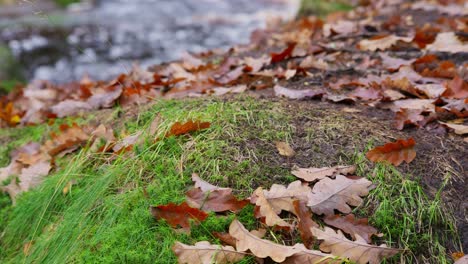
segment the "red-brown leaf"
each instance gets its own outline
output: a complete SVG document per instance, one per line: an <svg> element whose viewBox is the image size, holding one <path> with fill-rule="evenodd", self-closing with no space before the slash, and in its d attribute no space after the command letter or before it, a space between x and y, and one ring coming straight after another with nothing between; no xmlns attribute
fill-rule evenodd
<svg viewBox="0 0 468 264"><path fill-rule="evenodd" d="M424 121L424 117L425 116L421 115L421 110L411 109L406 109L404 108L402 109L396 113L395 120L395 126L398 130L402 130L403 129L405 125L414 125L418 127L420 126L420 122Z"/></svg>
<svg viewBox="0 0 468 264"><path fill-rule="evenodd" d="M413 138L409 138L408 140L400 139L394 142L388 143L383 146L376 147L368 152L366 156L370 161L375 162L386 161L391 163L396 166L400 165L404 160L406 163L410 163L416 157L416 153L414 149L415 141Z"/></svg>
<svg viewBox="0 0 468 264"><path fill-rule="evenodd" d="M290 43L286 49L279 53L271 53L271 63L276 63L282 61L291 56L292 52L293 52L295 47L298 44L296 43Z"/></svg>
<svg viewBox="0 0 468 264"><path fill-rule="evenodd" d="M175 228L179 226L186 230L190 230L190 224L189 219L195 219L199 221L203 221L207 218L208 214L198 209L190 207L186 202L181 203L183 204L177 205L173 203L170 203L166 205L152 206L150 208L152 214L157 220L162 219L166 220L171 226Z"/></svg>
<svg viewBox="0 0 468 264"><path fill-rule="evenodd" d="M456 99L460 99L467 98L468 96L468 83L458 76L455 76L451 81L446 84L446 89L443 93L442 96L444 97Z"/></svg>
<svg viewBox="0 0 468 264"><path fill-rule="evenodd" d="M191 206L206 211L220 212L229 211L235 212L239 211L250 202L247 200L238 200L232 193L232 189L222 189L212 190L204 192L199 188L193 188L186 193L187 203Z"/></svg>
<svg viewBox="0 0 468 264"><path fill-rule="evenodd" d="M174 123L170 130L166 135L166 137L172 136L176 136L190 133L196 131L209 128L211 124L210 122L203 122L190 120L183 124L179 122Z"/></svg>
<svg viewBox="0 0 468 264"><path fill-rule="evenodd" d="M354 240L356 238L355 234L357 234L366 240L367 244L372 242L371 236L378 234L378 230L373 227L368 225L368 218L355 218L354 214L350 214L343 217L339 215L327 216L324 220L325 223L329 225L340 229L351 236Z"/></svg>
<svg viewBox="0 0 468 264"><path fill-rule="evenodd" d="M295 211L295 215L297 216L298 220L298 228L303 243L308 249L312 249L314 244L315 240L311 231L311 227L318 227L318 224L312 220L312 214L310 210L306 205L306 202L298 200L295 200L293 203Z"/></svg>

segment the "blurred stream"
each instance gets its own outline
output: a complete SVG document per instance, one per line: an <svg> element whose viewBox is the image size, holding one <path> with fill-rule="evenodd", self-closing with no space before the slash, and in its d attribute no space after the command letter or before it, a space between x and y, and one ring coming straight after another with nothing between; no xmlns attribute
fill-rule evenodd
<svg viewBox="0 0 468 264"><path fill-rule="evenodd" d="M96 79L110 79L120 73L129 71L136 60L143 67L179 58L184 51L198 52L214 48L226 48L235 44L247 43L251 32L258 27L264 27L267 19L277 15L287 19L293 17L297 11L300 0L101 0L95 2L92 6L76 5L67 10L55 11L46 13L36 9L34 14L13 18L0 18L0 42L9 47L15 57L23 67L26 79L43 79L59 82L79 80L85 73Z"/></svg>

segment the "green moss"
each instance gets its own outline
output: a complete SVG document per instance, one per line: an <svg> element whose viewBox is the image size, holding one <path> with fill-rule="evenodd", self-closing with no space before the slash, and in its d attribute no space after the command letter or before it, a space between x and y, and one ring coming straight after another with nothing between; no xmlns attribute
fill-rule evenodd
<svg viewBox="0 0 468 264"><path fill-rule="evenodd" d="M247 97L241 97L236 100L228 101L217 99L159 101L151 108L124 122L123 129L129 134L146 128L158 113L162 119L156 136L145 135L145 143L129 153L110 160L108 154L91 154L85 149L71 158L58 160L58 171L49 176L41 186L19 197L17 206L13 208L8 206L0 211L0 233L4 234L0 243L0 263L60 263L65 262L88 263L176 263L175 257L171 249L175 241L192 244L202 240L219 243L212 233L226 231L230 222L236 217L250 229L258 228L258 223L253 216L253 206L248 206L235 216L231 213L222 218L212 215L198 226L193 226L190 235L176 232L166 222L154 220L149 211L149 206L183 202L185 192L192 184L190 179L191 173L198 173L204 179L214 184L235 188L237 196L246 197L258 186L270 187L272 183L287 183L294 180L287 167L264 162L261 157L277 157L273 141L291 141L295 132L289 112L281 103L262 101ZM429 246L429 238L436 237L429 230L437 226L452 227L446 216L440 214L440 205L424 196L416 183L404 185L412 191L408 195L411 199L403 199L396 203L389 203L390 199L398 199L403 182L393 170L378 166L374 174L368 176L377 184L377 188L371 193L367 207L357 209L367 213L373 205L378 205L371 220L385 235L385 239L395 246L406 247L416 254L422 246ZM189 119L208 121L212 123L210 128L187 136L171 137L154 142L154 138L163 136L174 122ZM26 140L22 137L41 139L43 134L55 129L44 125L8 131L16 143L1 151L5 153ZM424 224L424 229L416 229L410 226L415 222L402 223L405 218L418 217L423 213L434 215L429 218L420 218ZM65 196L61 191L71 180L77 182ZM22 252L24 243L34 243L27 257ZM0 205L8 204L8 198L0 195ZM362 155L358 155L355 161L363 167ZM241 263L254 263L253 259L247 258ZM327 131L334 128L324 125L323 130ZM362 172L369 172L369 168L361 167ZM277 236L271 232L272 240ZM441 250L431 252L441 254Z"/></svg>
<svg viewBox="0 0 468 264"><path fill-rule="evenodd" d="M80 0L54 0L56 4L57 3L60 6L65 7L71 4L80 2Z"/></svg>
<svg viewBox="0 0 468 264"><path fill-rule="evenodd" d="M322 0L302 0L302 3L300 11L300 15L312 15L325 16L330 13L338 11L348 11L352 9L351 5L345 1L341 0L324 1Z"/></svg>

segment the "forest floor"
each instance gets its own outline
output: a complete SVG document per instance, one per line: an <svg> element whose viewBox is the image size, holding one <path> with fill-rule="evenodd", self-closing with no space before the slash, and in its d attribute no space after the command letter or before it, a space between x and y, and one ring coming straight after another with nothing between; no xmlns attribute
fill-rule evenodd
<svg viewBox="0 0 468 264"><path fill-rule="evenodd" d="M0 132L0 177L5 193L0 194L0 259L2 263L120 262L131 263L175 263L177 258L172 247L177 240L190 246L201 240L216 244L223 242L212 232L226 232L236 218L248 229L267 228L265 238L286 247L303 241L303 231L278 229L261 220L253 202L234 213L211 213L201 222L191 221L190 232L174 228L169 220L154 219L149 209L173 203L179 204L187 199L186 192L193 185L191 177L194 172L204 180L218 186L232 188L236 197L247 198L259 187L269 189L274 184L290 184L298 179L290 172L302 168L319 168L340 165L357 165L355 174L373 182L373 188L352 211L355 216L367 219L382 235L372 239L372 244L401 249L396 255L387 259L385 263L452 263L468 250L467 202L465 198L468 163L466 132L467 116L466 27L463 9L431 4L431 8L421 8L415 4L390 5L384 2L360 7L351 12L331 15L323 22L313 17L255 32L249 45L236 47L229 51L185 56L181 61L158 65L148 71L136 68L109 83L85 79L78 83L55 85L45 82L32 83L2 98L0 114L3 123ZM409 138L415 139L416 159L396 166L386 162L372 163L366 155L370 149L386 143ZM182 134L173 133L174 123L189 120L209 122L209 128ZM254 263L259 260L254 249L239 263ZM294 154L283 154L276 142L282 142L294 150ZM329 253L321 247L316 239L311 248ZM323 226L325 218L316 214L313 219ZM351 257L351 262L364 263L368 261Z"/></svg>

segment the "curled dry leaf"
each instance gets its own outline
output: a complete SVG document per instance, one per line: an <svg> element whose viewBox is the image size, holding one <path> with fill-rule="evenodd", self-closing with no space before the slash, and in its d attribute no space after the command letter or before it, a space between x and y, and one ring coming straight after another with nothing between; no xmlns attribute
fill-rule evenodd
<svg viewBox="0 0 468 264"><path fill-rule="evenodd" d="M200 130L209 128L211 124L210 122L205 122L189 120L185 123L183 123L177 122L173 124L170 130L166 135L166 137L172 136L176 136L186 134Z"/></svg>
<svg viewBox="0 0 468 264"><path fill-rule="evenodd" d="M337 175L335 179L325 178L315 184L309 197L308 206L311 207L313 213L319 215L323 214L328 215L334 215L334 211L335 209L343 213L350 213L351 209L349 205L354 206L359 206L363 201L360 197L367 195L371 187L372 183L365 178L351 179L341 175Z"/></svg>
<svg viewBox="0 0 468 264"><path fill-rule="evenodd" d="M288 58L292 55L293 52L295 47L296 47L297 43L292 43L288 45L288 47L281 52L279 53L272 53L271 56L271 63L275 63L280 62Z"/></svg>
<svg viewBox="0 0 468 264"><path fill-rule="evenodd" d="M338 174L346 175L348 174L352 174L356 171L356 166L354 165L350 165L352 166L337 166L333 167L311 168L299 168L292 171L292 174L301 179L308 182L312 182L318 180L320 180L326 177L334 176Z"/></svg>
<svg viewBox="0 0 468 264"><path fill-rule="evenodd" d="M241 260L245 257L246 253L236 251L233 247L229 246L212 245L207 241L197 242L194 246L190 246L179 242L176 242L172 248L173 252L174 252L178 259L178 263L183 264L208 264L215 263L219 264L228 263L233 263L237 262Z"/></svg>
<svg viewBox="0 0 468 264"><path fill-rule="evenodd" d="M426 49L430 51L445 52L455 53L464 52L468 52L468 45L464 43L458 38L454 32L443 32L438 34L435 40L432 44L426 46Z"/></svg>
<svg viewBox="0 0 468 264"><path fill-rule="evenodd" d="M296 89L291 89L283 87L279 85L275 85L274 88L275 96L279 96L279 97L283 96L292 99L316 98L321 98L325 93L325 91L318 89L314 90L310 89L304 89L300 90Z"/></svg>
<svg viewBox="0 0 468 264"><path fill-rule="evenodd" d="M356 241L348 240L339 230L336 232L332 229L327 227L323 230L314 227L311 232L320 240L324 240L320 245L320 249L325 252L330 252L334 255L349 259L358 263L359 264L379 264L385 258L391 257L400 252L401 250L389 248L384 244L379 246L367 244L365 240L357 234L356 237Z"/></svg>
<svg viewBox="0 0 468 264"><path fill-rule="evenodd" d="M441 122L438 122L449 128L454 130L455 133L459 135L463 135L468 134L468 126L466 125L453 124Z"/></svg>
<svg viewBox="0 0 468 264"><path fill-rule="evenodd" d="M227 211L238 212L250 202L247 200L238 200L232 193L232 189L222 189L206 191L202 191L201 188L193 188L187 192L186 195L189 206L202 210L206 211L221 212Z"/></svg>
<svg viewBox="0 0 468 264"><path fill-rule="evenodd" d="M285 142L281 142L277 141L279 142L275 142L277 149L280 155L288 157L292 157L296 154L295 152L289 144Z"/></svg>
<svg viewBox="0 0 468 264"><path fill-rule="evenodd" d="M293 201L296 200L307 201L308 196L311 192L310 188L307 184L300 181L294 181L286 187L282 185L277 184L273 184L269 191L263 191L264 196L275 212L278 214L283 210L294 213L295 211L293 204ZM256 203L258 197L255 193L251 198L251 203Z"/></svg>
<svg viewBox="0 0 468 264"><path fill-rule="evenodd" d="M311 230L312 227L318 227L319 225L312 219L312 215L309 208L306 206L306 202L298 200L295 200L293 203L295 212L294 213L298 219L298 228L301 238L301 239L304 244L306 248L310 249L313 247L315 240Z"/></svg>
<svg viewBox="0 0 468 264"><path fill-rule="evenodd" d="M388 35L388 36L373 38L375 39L369 39L361 40L358 45L359 49L364 50L372 51L381 50L385 50L396 44L399 41L407 42L411 42L413 38L409 37L401 37L393 35Z"/></svg>
<svg viewBox="0 0 468 264"><path fill-rule="evenodd" d="M375 162L387 161L396 166L400 165L404 161L409 164L416 156L416 151L414 150L415 140L412 138L406 140L400 139L394 142L388 143L383 146L380 146L373 149L366 153L366 156L370 161Z"/></svg>
<svg viewBox="0 0 468 264"><path fill-rule="evenodd" d="M414 125L418 127L419 127L421 122L425 119L420 110L410 109L402 109L396 113L395 120L395 126L398 130L402 130L403 129L405 125Z"/></svg>
<svg viewBox="0 0 468 264"><path fill-rule="evenodd" d="M229 228L229 234L236 239L236 250L243 252L249 250L257 257L262 258L270 257L273 260L277 262L283 262L287 257L291 256L305 248L303 245L299 244L292 246L285 246L277 244L267 240L261 239L251 233L236 219L234 219Z"/></svg>
<svg viewBox="0 0 468 264"><path fill-rule="evenodd" d="M42 147L43 152L47 153L52 156L55 156L62 153L65 154L73 151L88 141L90 137L83 129L76 124L71 125L73 126L64 125L60 125L60 134L51 133L51 140L46 141Z"/></svg>
<svg viewBox="0 0 468 264"><path fill-rule="evenodd" d="M256 210L256 217L264 219L265 224L269 226L274 226L287 229L291 229L293 226L282 219L277 215L281 212L281 208L275 207L275 204L270 203L268 199L265 196L262 188L260 187L254 192L254 196L256 196L255 202L254 202L257 207ZM291 204L292 207L292 201Z"/></svg>
<svg viewBox="0 0 468 264"><path fill-rule="evenodd" d="M150 207L151 213L157 220L163 219L167 221L171 226L175 228L179 226L188 231L190 227L189 219L195 219L199 221L203 221L207 218L208 214L195 208L190 207L186 202L181 203L183 204L177 205L173 203L170 203L166 205L152 206Z"/></svg>
<svg viewBox="0 0 468 264"><path fill-rule="evenodd" d="M336 215L332 216L328 216L323 220L326 224L340 229L351 236L355 240L357 239L355 235L357 234L364 239L367 243L371 243L372 239L371 238L372 235L377 235L378 233L377 229L373 227L368 225L368 218L357 218L352 214L344 216Z"/></svg>

